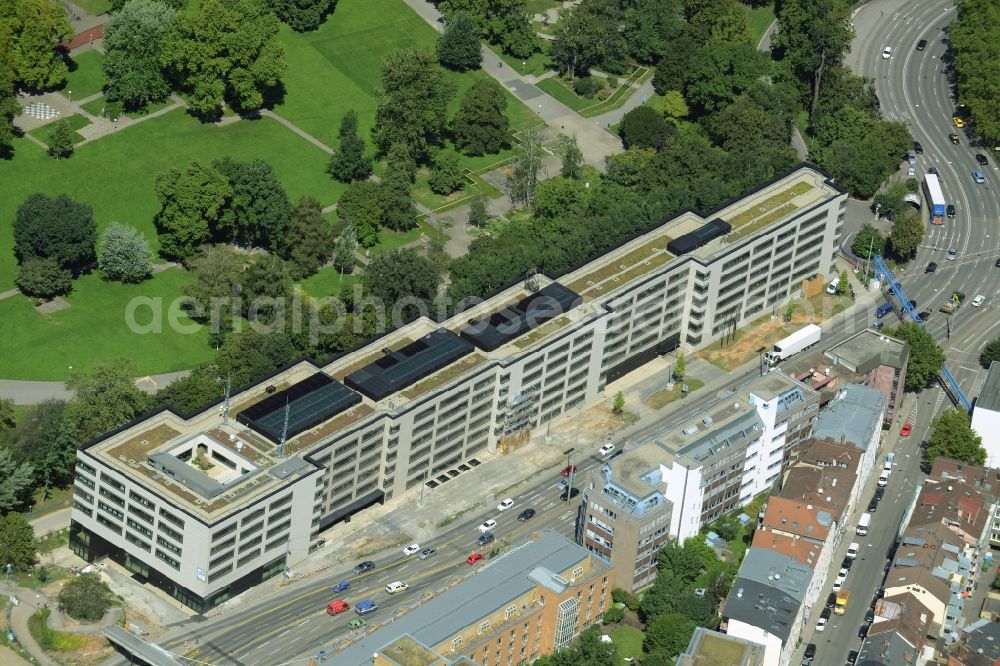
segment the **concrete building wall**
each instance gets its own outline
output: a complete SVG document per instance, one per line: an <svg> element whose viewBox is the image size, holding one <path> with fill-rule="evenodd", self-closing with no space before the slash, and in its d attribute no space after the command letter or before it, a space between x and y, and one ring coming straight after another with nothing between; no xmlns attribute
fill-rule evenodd
<svg viewBox="0 0 1000 666"><path fill-rule="evenodd" d="M788 659L787 655L783 655L783 648L782 641L779 637L769 633L763 629L737 620L729 620L726 631L728 635L751 641L764 646L763 666L784 666Z"/></svg>
<svg viewBox="0 0 1000 666"><path fill-rule="evenodd" d="M982 443L987 453L986 466L993 468L1000 468L1000 411L977 407L972 410L971 428L982 437Z"/></svg>

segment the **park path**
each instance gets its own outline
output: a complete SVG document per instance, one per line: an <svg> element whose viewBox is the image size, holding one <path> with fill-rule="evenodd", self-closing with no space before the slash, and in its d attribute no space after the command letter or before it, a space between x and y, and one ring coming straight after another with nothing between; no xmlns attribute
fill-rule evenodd
<svg viewBox="0 0 1000 666"><path fill-rule="evenodd" d="M808 161L808 147L797 127L793 125L790 141L793 148L796 152L799 159L803 161ZM779 25L776 18L769 26L760 39L757 45L757 49L764 53L770 54L773 36L777 32Z"/></svg>
<svg viewBox="0 0 1000 666"><path fill-rule="evenodd" d="M623 149L620 139L606 131L607 120L603 126L598 120L584 118L535 86L532 82L536 78L522 75L508 67L504 67L501 59L490 49L483 47L482 69L496 80L533 111L555 133L575 134L586 162L602 171L605 167L604 160L607 155L620 153ZM440 21L442 14L426 0L403 0L407 5L436 30L441 30L443 25Z"/></svg>

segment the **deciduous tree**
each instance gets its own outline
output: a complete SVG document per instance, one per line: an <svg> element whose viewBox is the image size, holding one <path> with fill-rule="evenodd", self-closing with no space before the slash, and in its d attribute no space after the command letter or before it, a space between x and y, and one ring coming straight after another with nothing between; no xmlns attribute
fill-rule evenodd
<svg viewBox="0 0 1000 666"><path fill-rule="evenodd" d="M883 256L885 249L886 240L874 226L866 222L857 233L852 244L852 250L855 255L863 259L868 260L869 256Z"/></svg>
<svg viewBox="0 0 1000 666"><path fill-rule="evenodd" d="M336 247L334 255L334 263L338 269L342 274L352 272L354 269L356 261L354 253L358 246L357 235L352 225L348 226L341 233L336 242Z"/></svg>
<svg viewBox="0 0 1000 666"><path fill-rule="evenodd" d="M560 70L574 76L586 76L592 68L599 66L606 71L623 72L628 48L617 15L617 10L608 0L589 0L562 11L555 29L555 39L550 46L550 56Z"/></svg>
<svg viewBox="0 0 1000 666"><path fill-rule="evenodd" d="M996 338L985 345L982 350L979 357L979 361L982 366L983 367L988 369L993 362L1000 361L1000 338Z"/></svg>
<svg viewBox="0 0 1000 666"><path fill-rule="evenodd" d="M466 71L478 69L481 65L482 56L479 30L475 22L466 11L460 10L448 15L444 29L437 40L437 57L441 65L449 69L457 71Z"/></svg>
<svg viewBox="0 0 1000 666"><path fill-rule="evenodd" d="M32 258L21 262L15 282L19 290L25 295L38 298L49 299L69 292L72 287L72 274L68 269L62 268L54 258Z"/></svg>
<svg viewBox="0 0 1000 666"><path fill-rule="evenodd" d="M484 227L487 223L489 219L485 197L480 195L474 198L470 205L470 210L468 220L469 225L478 228Z"/></svg>
<svg viewBox="0 0 1000 666"><path fill-rule="evenodd" d="M52 197L42 194L33 194L26 199L17 210L13 225L16 257L22 262L29 259L52 258L62 268L69 270L80 270L95 259L96 225L91 207L77 202L64 194Z"/></svg>
<svg viewBox="0 0 1000 666"><path fill-rule="evenodd" d="M412 249L401 249L378 254L370 262L361 276L361 281L365 294L381 301L389 312L403 299L416 300L428 306L435 299L440 278L438 268L431 260ZM416 313L416 307L412 304L400 310L404 319Z"/></svg>
<svg viewBox="0 0 1000 666"><path fill-rule="evenodd" d="M908 260L914 257L923 239L924 230L922 221L917 214L909 210L906 210L894 217L890 233L889 244L894 255L903 260Z"/></svg>
<svg viewBox="0 0 1000 666"><path fill-rule="evenodd" d="M471 86L462 99L461 105L451 124L452 139L457 149L468 155L494 154L509 146L509 121L505 114L507 102L502 90L491 80L479 80Z"/></svg>
<svg viewBox="0 0 1000 666"><path fill-rule="evenodd" d="M103 42L105 54L101 64L106 76L105 95L108 100L121 102L126 109L135 109L166 98L170 92L170 87L160 62L164 39L175 15L175 10L159 0L131 0L113 15L107 25Z"/></svg>
<svg viewBox="0 0 1000 666"><path fill-rule="evenodd" d="M210 118L221 116L224 101L241 111L255 111L265 105L265 95L277 86L286 67L283 44L277 39L279 26L277 19L256 0L205 0L178 12L164 40L160 60L187 93L189 106L194 113Z"/></svg>
<svg viewBox="0 0 1000 666"><path fill-rule="evenodd" d="M14 87L13 72L10 63L4 60L12 60L11 54L5 59L0 54L0 158L9 158L13 155L14 140L17 135L12 120L21 113L21 107L14 93ZM0 21L0 45L10 42L8 37L4 37L9 31L9 27L5 26ZM0 52L4 49L0 46Z"/></svg>
<svg viewBox="0 0 1000 666"><path fill-rule="evenodd" d="M155 190L161 205L161 209L154 220L159 234L162 255L168 257L186 260L193 256L198 247L208 242L224 218L233 190L227 178L216 169L195 161L182 171L173 169L155 178Z"/></svg>
<svg viewBox="0 0 1000 666"><path fill-rule="evenodd" d="M944 412L932 421L928 444L923 455L926 465L932 465L935 459L940 456L975 465L983 465L986 460L986 452L982 445L982 437L971 428L969 416L958 408L952 408Z"/></svg>
<svg viewBox="0 0 1000 666"><path fill-rule="evenodd" d="M217 240L235 241L275 251L281 243L291 209L291 204L272 167L266 162L257 159L245 162L225 158L213 163L213 167L229 181L232 194L223 215L214 231Z"/></svg>
<svg viewBox="0 0 1000 666"><path fill-rule="evenodd" d="M954 65L958 101L967 107L975 121L975 133L983 138L986 145L1000 145L1000 89L996 83L1000 78L1000 60L997 55L997 44L1000 40L996 4L987 0L967 0L958 4L958 17L949 27L949 39L951 48L954 53Z"/></svg>
<svg viewBox="0 0 1000 666"><path fill-rule="evenodd" d="M84 623L94 622L102 618L115 602L115 597L107 585L96 572L81 573L69 581L59 592L58 601L60 609L75 619Z"/></svg>
<svg viewBox="0 0 1000 666"><path fill-rule="evenodd" d="M69 124L68 120L64 119L56 122L47 138L48 154L57 159L70 157L74 151L74 146L73 131Z"/></svg>
<svg viewBox="0 0 1000 666"><path fill-rule="evenodd" d="M8 52L8 62L13 74L13 80L30 89L37 90L46 90L57 86L64 81L67 73L67 65L55 47L62 41L72 38L73 32L67 13L62 5L52 3L47 0L13 0L0 4L0 50Z"/></svg>
<svg viewBox="0 0 1000 666"><path fill-rule="evenodd" d="M502 47L505 52L520 58L528 57L536 48L536 40L524 0L443 0L438 6L447 18L460 11L464 11L475 21L482 36L490 43Z"/></svg>
<svg viewBox="0 0 1000 666"><path fill-rule="evenodd" d="M923 326L916 323L906 322L893 329L885 329L888 334L901 339L908 343L910 347L909 357L905 382L905 388L909 390L919 390L925 387L930 379L939 373L944 364L945 358L943 350L939 347L932 336Z"/></svg>
<svg viewBox="0 0 1000 666"><path fill-rule="evenodd" d="M310 197L302 197L294 208L290 217L282 240L281 255L288 263L289 274L295 279L300 280L315 274L328 260L333 251L333 236L329 225L323 216L321 203Z"/></svg>
<svg viewBox="0 0 1000 666"><path fill-rule="evenodd" d="M3 567L8 563L18 570L28 570L36 561L36 551L34 541L34 530L23 514L11 511L0 516L0 558L4 563Z"/></svg>
<svg viewBox="0 0 1000 666"><path fill-rule="evenodd" d="M508 194L513 202L533 205L535 188L540 176L544 175L543 152L540 134L534 129L528 129L520 134L520 141L515 147L514 161L507 177Z"/></svg>
<svg viewBox="0 0 1000 666"><path fill-rule="evenodd" d="M565 220L584 210L587 203L587 190L580 181L560 176L542 181L536 186L534 201L534 209L536 216L544 220Z"/></svg>
<svg viewBox="0 0 1000 666"><path fill-rule="evenodd" d="M719 110L729 105L741 94L751 88L766 71L766 58L751 45L739 43L709 42L692 53L685 76L684 97L697 114Z"/></svg>
<svg viewBox="0 0 1000 666"><path fill-rule="evenodd" d="M698 7L690 17L688 32L700 43L714 42L719 43L752 45L746 8L737 0L709 0L704 2L696 3Z"/></svg>
<svg viewBox="0 0 1000 666"><path fill-rule="evenodd" d="M18 463L13 457L10 450L4 447L0 447L0 513L7 513L15 510L22 505L29 494L34 480L34 469L32 465L26 462ZM0 552L5 549L2 541L3 537L0 535Z"/></svg>
<svg viewBox="0 0 1000 666"><path fill-rule="evenodd" d="M71 373L66 385L75 395L67 404L62 416L78 437L80 444L85 443L132 420L145 411L149 403L148 396L135 386L136 366L131 360L120 358L108 360L97 361L90 372L76 370Z"/></svg>
<svg viewBox="0 0 1000 666"><path fill-rule="evenodd" d="M672 126L667 125L663 117L652 109L646 106L639 106L624 115L620 126L619 133L625 148L645 148L662 149L676 134L676 129Z"/></svg>
<svg viewBox="0 0 1000 666"><path fill-rule="evenodd" d="M570 136L561 134L557 137L556 144L556 151L560 158L561 163L560 172L563 177L570 178L579 179L581 175L581 170L583 163L583 155L580 149L575 135Z"/></svg>
<svg viewBox="0 0 1000 666"><path fill-rule="evenodd" d="M354 110L349 110L342 119L339 131L339 144L337 150L330 159L328 170L332 177L341 182L348 183L355 181L368 179L372 172L372 159L365 155L365 144L358 134L357 129L357 116Z"/></svg>
<svg viewBox="0 0 1000 666"><path fill-rule="evenodd" d="M312 31L322 25L328 15L332 13L336 4L336 0L269 0L269 6L279 18L295 31L300 32Z"/></svg>
<svg viewBox="0 0 1000 666"><path fill-rule="evenodd" d="M654 619L646 628L645 637L643 641L643 651L649 654L661 654L672 659L686 648L697 625L683 614L677 613L668 613Z"/></svg>
<svg viewBox="0 0 1000 666"><path fill-rule="evenodd" d="M457 156L449 152L440 152L435 160L428 182L430 189L437 194L448 195L464 187L465 177L459 165Z"/></svg>
<svg viewBox="0 0 1000 666"><path fill-rule="evenodd" d="M72 482L76 463L76 452L79 442L73 438L72 429L63 422L63 414L66 403L58 400L48 400L35 406L17 425L8 437L10 449L18 461L31 466L34 472L33 487L44 489L62 487Z"/></svg>
<svg viewBox="0 0 1000 666"><path fill-rule="evenodd" d="M102 236L98 256L98 267L105 279L126 283L138 283L149 277L152 273L151 250L144 236L134 228L115 222L108 226Z"/></svg>
<svg viewBox="0 0 1000 666"><path fill-rule="evenodd" d="M383 59L373 135L374 142L385 153L395 143L401 143L407 146L414 158L422 161L428 159L434 148L442 144L446 128L447 106L453 94L452 88L445 79L443 70L431 53L421 50L410 49L391 52Z"/></svg>
<svg viewBox="0 0 1000 666"><path fill-rule="evenodd" d="M360 181L351 184L340 197L337 210L339 218L352 226L356 232L359 245L368 248L374 246L378 241L378 232L383 213L379 192L379 185L370 181Z"/></svg>
<svg viewBox="0 0 1000 666"><path fill-rule="evenodd" d="M674 41L685 31L686 25L684 19L682 2L678 0L635 0L625 9L622 33L630 53L635 59L647 64L653 64L660 60L673 46Z"/></svg>

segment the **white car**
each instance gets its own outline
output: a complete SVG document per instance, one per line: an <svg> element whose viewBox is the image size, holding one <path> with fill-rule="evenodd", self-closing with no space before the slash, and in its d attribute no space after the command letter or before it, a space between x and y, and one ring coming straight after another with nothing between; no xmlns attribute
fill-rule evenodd
<svg viewBox="0 0 1000 666"><path fill-rule="evenodd" d="M488 519L482 524L478 528L480 532L487 532L495 528L497 523L495 519Z"/></svg>
<svg viewBox="0 0 1000 666"><path fill-rule="evenodd" d="M883 470L878 478L877 485L881 487L887 487L890 474L889 470Z"/></svg>
<svg viewBox="0 0 1000 666"><path fill-rule="evenodd" d="M395 593L404 591L408 589L408 585L401 581L396 581L389 584L385 587L386 592L390 594L395 594Z"/></svg>
<svg viewBox="0 0 1000 666"><path fill-rule="evenodd" d="M860 549L860 545L856 542L852 542L847 550L846 557L852 559L856 558L858 554Z"/></svg>
<svg viewBox="0 0 1000 666"><path fill-rule="evenodd" d="M610 455L616 448L614 444L610 443L606 443L601 447L599 451L599 455L604 456Z"/></svg>
<svg viewBox="0 0 1000 666"><path fill-rule="evenodd" d="M890 47L885 47L882 52L882 57L883 59L887 59L891 58L892 52L892 48Z"/></svg>
<svg viewBox="0 0 1000 666"><path fill-rule="evenodd" d="M404 556L408 556L418 552L421 548L419 544L413 543L404 548L403 551Z"/></svg>
<svg viewBox="0 0 1000 666"><path fill-rule="evenodd" d="M914 177L915 175L915 168L911 166L911 167L908 168L907 176L910 177Z"/></svg>
<svg viewBox="0 0 1000 666"><path fill-rule="evenodd" d="M515 504L512 498L506 498L498 505L497 509L502 512L510 508Z"/></svg>
<svg viewBox="0 0 1000 666"><path fill-rule="evenodd" d="M816 631L821 632L825 630L827 623L827 618L821 617L817 620Z"/></svg>
<svg viewBox="0 0 1000 666"><path fill-rule="evenodd" d="M986 298L982 295L978 295L972 300L971 305L974 307L980 307L983 303Z"/></svg>
<svg viewBox="0 0 1000 666"><path fill-rule="evenodd" d="M843 586L846 580L846 575L838 574L834 581L832 588L833 593L839 592Z"/></svg>

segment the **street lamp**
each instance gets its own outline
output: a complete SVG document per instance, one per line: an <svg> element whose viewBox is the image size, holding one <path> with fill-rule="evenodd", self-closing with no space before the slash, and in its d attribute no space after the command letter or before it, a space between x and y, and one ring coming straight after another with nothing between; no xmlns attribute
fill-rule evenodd
<svg viewBox="0 0 1000 666"><path fill-rule="evenodd" d="M72 91L70 90L68 90L69 101L72 102Z"/></svg>
<svg viewBox="0 0 1000 666"><path fill-rule="evenodd" d="M573 458L575 450L575 447L571 447L563 453L567 456L568 462L568 471L567 480L568 484L566 494L566 499L567 503L571 501L574 477Z"/></svg>

